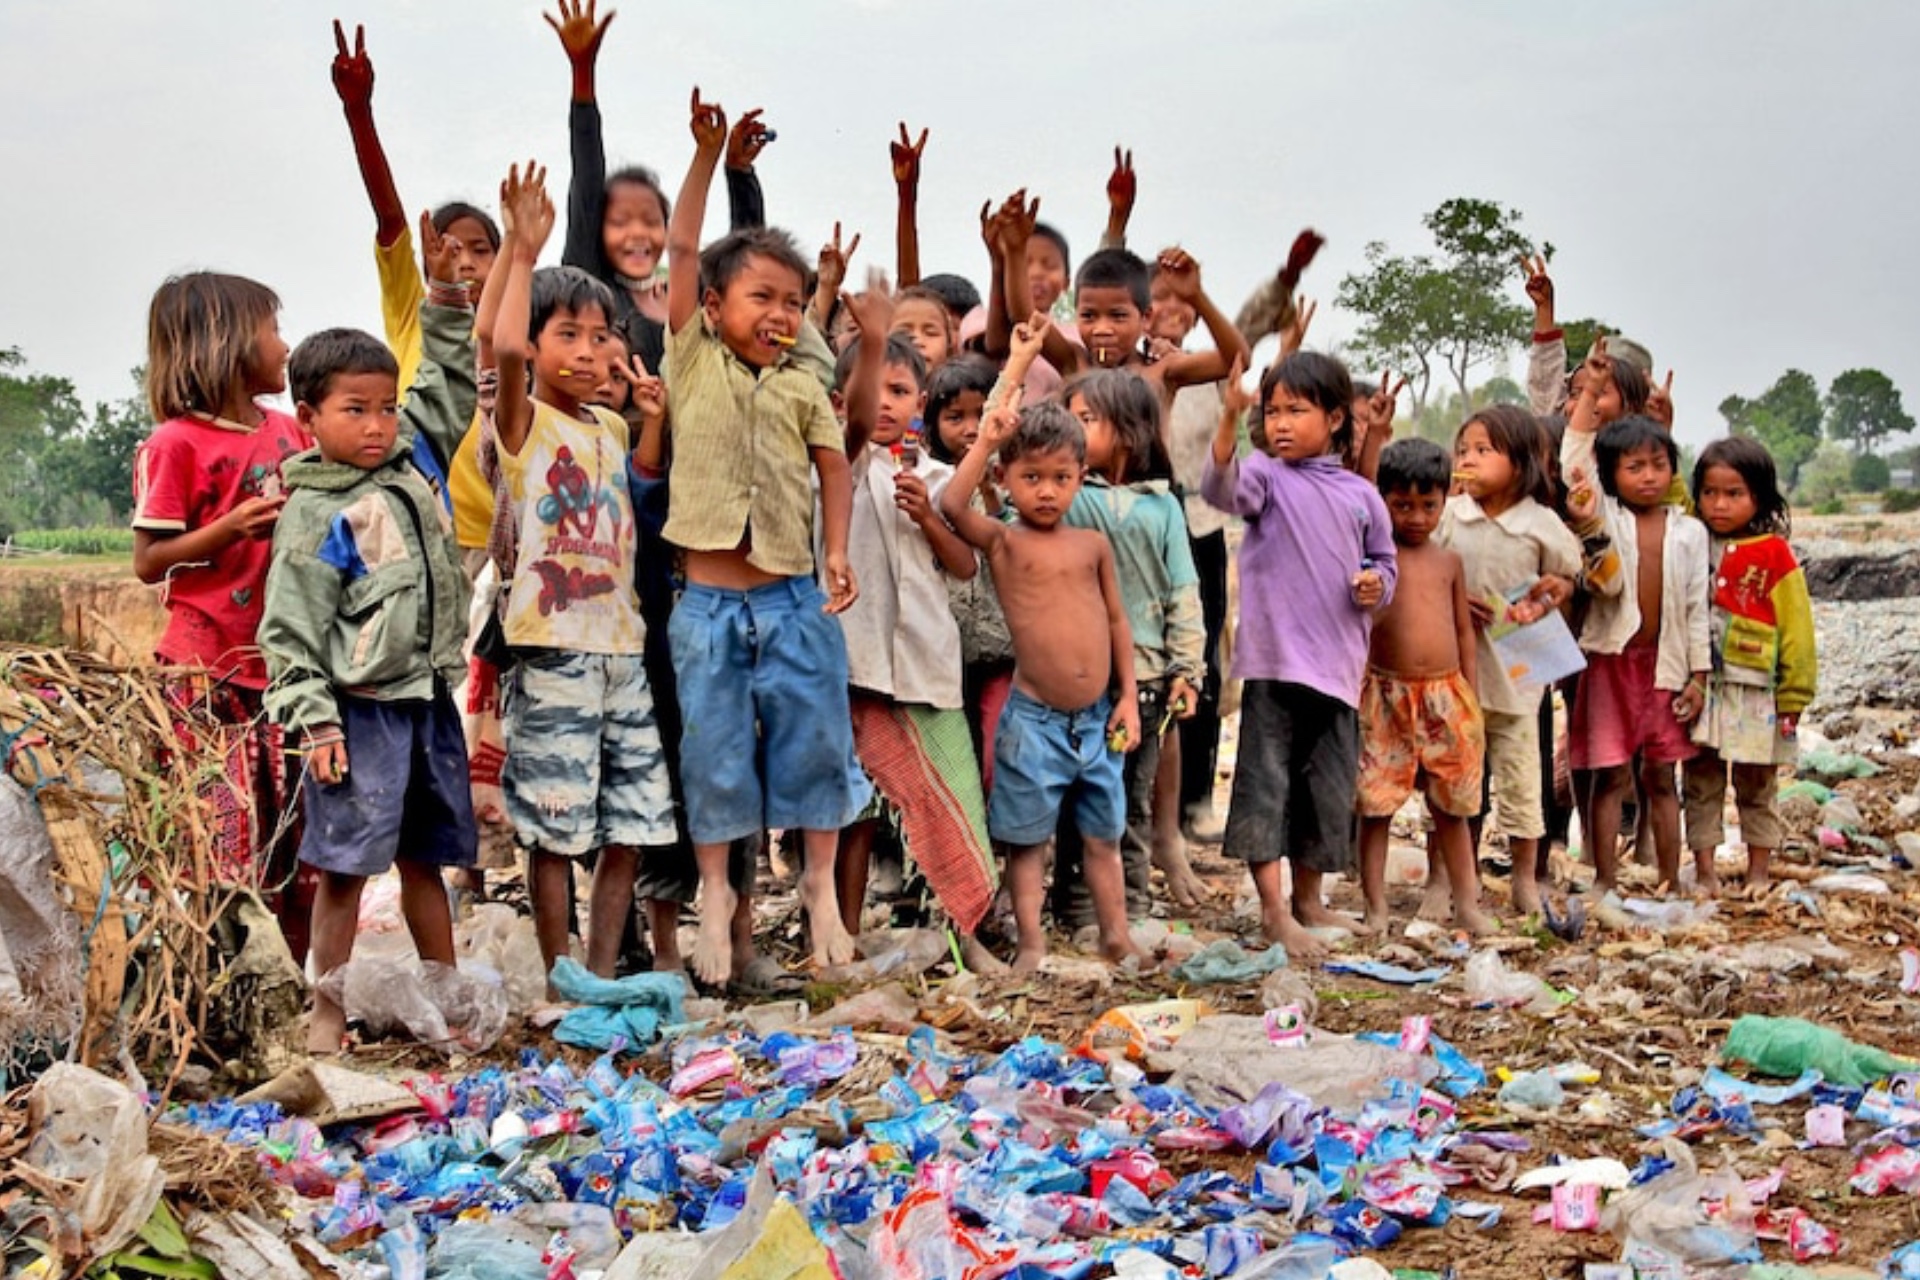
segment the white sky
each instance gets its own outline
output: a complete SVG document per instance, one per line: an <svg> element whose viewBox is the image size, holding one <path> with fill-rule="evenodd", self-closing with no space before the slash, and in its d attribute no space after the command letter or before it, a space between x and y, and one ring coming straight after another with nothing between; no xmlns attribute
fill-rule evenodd
<svg viewBox="0 0 1920 1280"><path fill-rule="evenodd" d="M1726 393L1757 394L1790 365L1821 380L1861 364L1886 370L1920 410L1920 268L1913 244L1920 155L1909 134L1920 121L1920 6L1897 0L1623 0L1600 6L1493 0L1240 0L1150 5L996 0L708 0L621 7L600 66L611 163L648 162L676 189L691 151L685 108L692 83L731 112L762 105L780 136L760 162L772 219L814 248L837 218L867 235L856 264L892 261L892 191L886 146L898 119L932 127L921 197L923 268L985 278L975 216L981 201L1028 184L1081 256L1097 242L1113 144L1131 145L1142 184L1132 243L1146 253L1177 238L1202 262L1209 289L1230 313L1306 224L1329 237L1305 292L1327 300L1371 239L1422 252L1421 214L1454 195L1492 198L1525 211L1525 227L1554 243L1563 316L1597 314L1649 344L1661 369L1673 366L1681 436L1698 441L1721 430L1714 407ZM129 393L125 371L142 361L147 299L167 273L211 267L256 276L280 292L288 338L334 324L380 330L368 211L329 74L332 16L365 23L379 78L374 104L403 197L414 210L456 196L491 205L508 162L537 155L564 190L568 69L556 40L527 0L363 0L357 12L309 1L203 0L173 6L122 0L4 0L0 18L0 167L11 179L0 245L0 347L21 346L35 370L72 377L87 401ZM1325 345L1351 333L1352 319L1322 308L1311 342ZM724 192L715 191L708 230L724 227Z"/></svg>

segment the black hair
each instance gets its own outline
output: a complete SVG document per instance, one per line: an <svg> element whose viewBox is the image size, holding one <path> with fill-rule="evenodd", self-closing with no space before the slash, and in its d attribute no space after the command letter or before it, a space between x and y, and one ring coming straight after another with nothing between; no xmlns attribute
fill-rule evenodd
<svg viewBox="0 0 1920 1280"><path fill-rule="evenodd" d="M398 378L398 363L390 349L378 339L360 330L334 327L310 335L293 350L288 365L288 388L296 403L318 407L330 392L333 380L338 376L369 373L384 374Z"/></svg>
<svg viewBox="0 0 1920 1280"><path fill-rule="evenodd" d="M1079 421L1063 406L1050 400L1022 409L1014 434L1001 447L999 456L1003 464L1009 464L1024 456L1049 453L1062 449L1068 449L1083 466L1087 449L1084 431Z"/></svg>
<svg viewBox="0 0 1920 1280"><path fill-rule="evenodd" d="M1637 364L1617 356L1603 356L1610 366L1611 377L1622 403L1622 417L1643 414L1649 402L1652 388L1649 375ZM1584 361L1567 374L1566 382L1570 392L1573 376L1586 366Z"/></svg>
<svg viewBox="0 0 1920 1280"><path fill-rule="evenodd" d="M453 222L463 218L472 219L480 225L486 238L493 249L498 250L502 239L500 230L492 217L484 211L472 204L460 201L450 201L433 210L430 219L436 231L444 235Z"/></svg>
<svg viewBox="0 0 1920 1280"><path fill-rule="evenodd" d="M922 283L904 288L896 294L894 300L896 312L900 304L910 301L917 301L933 304L946 322L945 326L948 354L951 355L958 345L958 322L944 296L938 291Z"/></svg>
<svg viewBox="0 0 1920 1280"><path fill-rule="evenodd" d="M765 257L793 271L803 288L813 269L800 253L791 234L775 228L755 227L734 232L708 246L700 255L700 279L702 294L709 290L723 294L752 257Z"/></svg>
<svg viewBox="0 0 1920 1280"><path fill-rule="evenodd" d="M934 457L949 463L958 463L958 458L947 449L937 427L941 412L966 392L978 392L983 398L990 395L998 376L998 370L989 359L977 355L963 354L950 359L932 372L927 383L927 403L923 414L927 426L925 446Z"/></svg>
<svg viewBox="0 0 1920 1280"><path fill-rule="evenodd" d="M1791 520L1789 504L1779 485L1777 467L1769 451L1755 439L1745 436L1730 436L1714 440L1702 450L1693 469L1691 495L1697 511L1708 468L1718 466L1734 470L1745 484L1756 508L1753 520L1741 534L1772 533L1784 538L1791 537Z"/></svg>
<svg viewBox="0 0 1920 1280"><path fill-rule="evenodd" d="M886 341L882 367L898 364L906 366L912 373L917 387L924 391L928 384L929 376L925 359L914 345L903 334L889 334ZM854 341L837 355L834 370L835 388L843 393L860 353L860 344Z"/></svg>
<svg viewBox="0 0 1920 1280"><path fill-rule="evenodd" d="M1318 352L1302 350L1293 352L1268 368L1261 378L1257 408L1262 422L1276 388L1281 387L1313 404L1331 416L1337 413L1340 420L1331 435L1332 453L1344 455L1353 436L1352 403L1354 399L1353 382L1346 368L1337 358Z"/></svg>
<svg viewBox="0 0 1920 1280"><path fill-rule="evenodd" d="M956 274L941 273L921 278L918 287L933 293L940 298L957 325L963 320L966 315L983 303L978 290L971 282Z"/></svg>
<svg viewBox="0 0 1920 1280"><path fill-rule="evenodd" d="M1076 293L1088 287L1101 288L1125 288L1137 308L1144 313L1151 305L1151 269L1143 259L1125 249L1112 248L1098 250L1084 262L1074 280Z"/></svg>
<svg viewBox="0 0 1920 1280"><path fill-rule="evenodd" d="M656 173L649 168L639 165L631 165L620 168L607 176L603 190L606 198L610 198L614 187L621 184L627 184L639 186L651 192L659 201L663 221L671 217L671 203Z"/></svg>
<svg viewBox="0 0 1920 1280"><path fill-rule="evenodd" d="M1452 461L1444 447L1416 436L1389 443L1379 454L1376 478L1377 488L1383 496L1401 492L1422 494L1438 492L1444 495L1451 489Z"/></svg>
<svg viewBox="0 0 1920 1280"><path fill-rule="evenodd" d="M1035 222L1032 235L1048 241L1056 247L1062 259L1063 269L1070 280L1073 272L1071 251L1067 239L1059 230L1050 224L1042 222Z"/></svg>
<svg viewBox="0 0 1920 1280"><path fill-rule="evenodd" d="M611 329L616 313L615 297L609 286L578 267L560 266L536 269L531 280L530 338L537 339L555 313L563 310L576 315L593 306L599 307Z"/></svg>
<svg viewBox="0 0 1920 1280"><path fill-rule="evenodd" d="M1484 429L1494 450L1507 458L1513 469L1519 494L1549 508L1554 506L1554 489L1548 472L1546 458L1547 450L1545 433L1532 413L1519 405L1491 405L1476 413L1462 424L1455 438L1456 446L1466 430L1477 424Z"/></svg>
<svg viewBox="0 0 1920 1280"><path fill-rule="evenodd" d="M1623 457L1651 447L1657 448L1665 454L1671 470L1678 471L1678 448L1671 435L1655 421L1642 415L1632 415L1618 419L1599 430L1594 442L1595 460L1601 486L1607 495L1618 497L1614 474Z"/></svg>
<svg viewBox="0 0 1920 1280"><path fill-rule="evenodd" d="M1126 484L1147 480L1171 480L1172 464L1163 436L1163 409L1159 395L1135 372L1117 369L1100 369L1078 375L1062 388L1058 399L1070 408L1076 394L1084 399L1089 410L1112 425L1117 444L1124 456L1124 468L1117 481Z"/></svg>

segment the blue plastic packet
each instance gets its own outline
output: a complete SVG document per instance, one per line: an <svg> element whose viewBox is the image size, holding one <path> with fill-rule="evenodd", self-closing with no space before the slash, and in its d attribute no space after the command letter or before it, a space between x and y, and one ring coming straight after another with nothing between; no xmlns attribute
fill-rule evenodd
<svg viewBox="0 0 1920 1280"><path fill-rule="evenodd" d="M1430 1050L1441 1069L1439 1087L1456 1098L1463 1098L1487 1084L1486 1072L1437 1034L1432 1034L1429 1041Z"/></svg>
<svg viewBox="0 0 1920 1280"><path fill-rule="evenodd" d="M1391 1244L1402 1234L1402 1226L1393 1217L1361 1201L1349 1201L1325 1211L1325 1215L1333 1227L1333 1234L1339 1240L1370 1249L1379 1249Z"/></svg>

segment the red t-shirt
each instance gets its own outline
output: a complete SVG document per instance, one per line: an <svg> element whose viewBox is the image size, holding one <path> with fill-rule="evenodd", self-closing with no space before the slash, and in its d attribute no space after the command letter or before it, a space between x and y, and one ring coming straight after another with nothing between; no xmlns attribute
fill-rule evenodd
<svg viewBox="0 0 1920 1280"><path fill-rule="evenodd" d="M247 498L277 496L281 491L280 465L287 456L313 446L313 439L293 417L264 409L265 420L251 431L222 420L175 418L159 425L140 446L135 458L133 528L164 536L188 532L213 523ZM237 540L207 561L177 566L162 589L170 620L155 654L161 662L206 666L211 673L246 688L263 689L268 677L256 641L271 550L270 538Z"/></svg>

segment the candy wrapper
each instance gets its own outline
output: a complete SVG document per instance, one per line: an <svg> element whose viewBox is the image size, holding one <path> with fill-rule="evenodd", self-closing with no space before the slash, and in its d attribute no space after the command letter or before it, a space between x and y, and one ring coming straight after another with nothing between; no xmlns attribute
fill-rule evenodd
<svg viewBox="0 0 1920 1280"><path fill-rule="evenodd" d="M1852 1189L1865 1195L1880 1196L1893 1192L1912 1193L1920 1190L1920 1150L1892 1144L1864 1154L1857 1162L1848 1184Z"/></svg>
<svg viewBox="0 0 1920 1280"><path fill-rule="evenodd" d="M1824 1104L1812 1107L1805 1114L1806 1137L1809 1144L1816 1147L1842 1147L1846 1145L1845 1128L1847 1116L1845 1111L1837 1105Z"/></svg>
<svg viewBox="0 0 1920 1280"><path fill-rule="evenodd" d="M1202 1002L1194 1000L1167 1000L1157 1002L1116 1007L1101 1015L1088 1030L1079 1049L1084 1055L1103 1062L1115 1056L1141 1060L1149 1053L1167 1049L1212 1010Z"/></svg>

